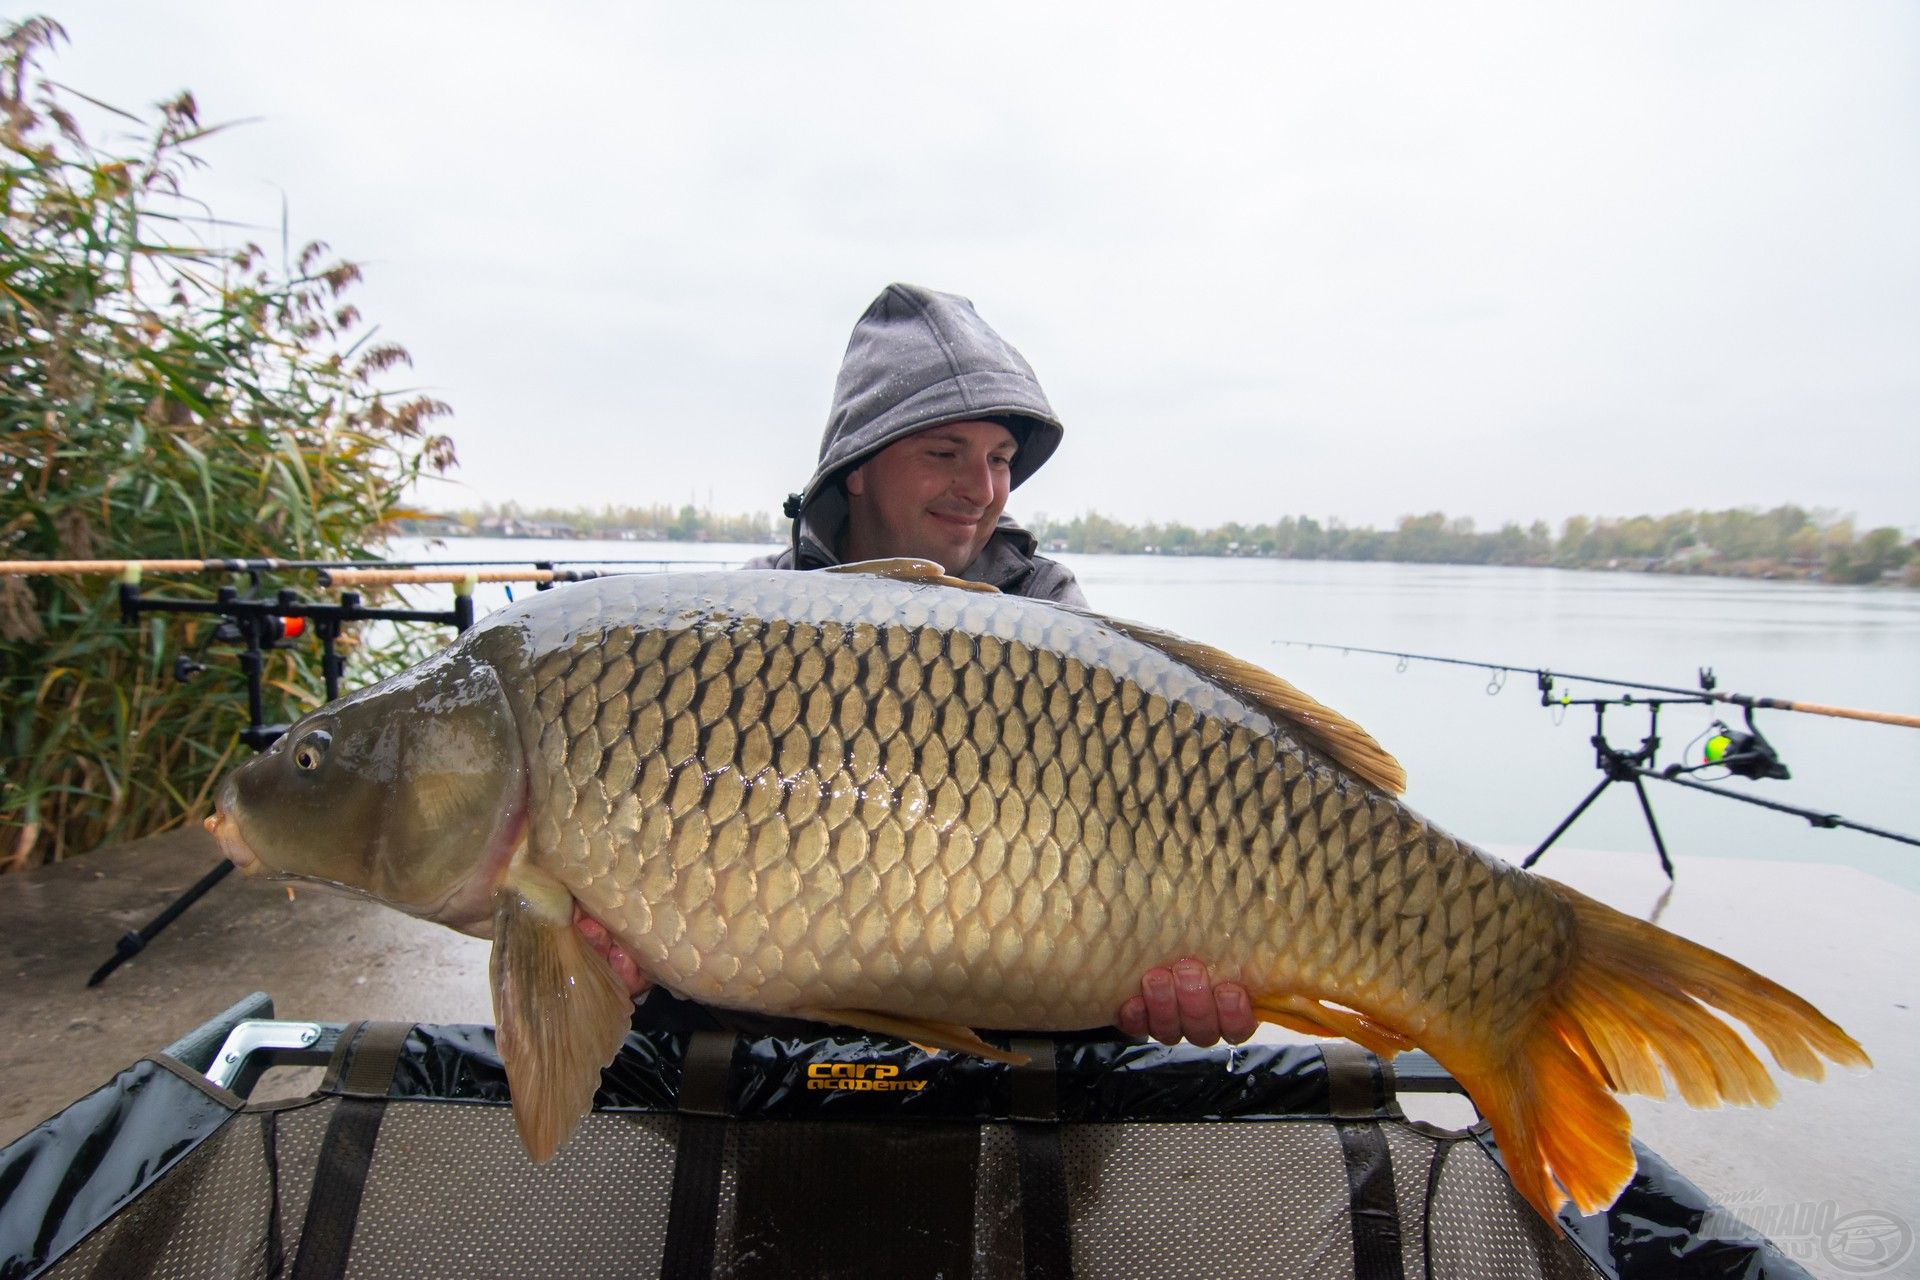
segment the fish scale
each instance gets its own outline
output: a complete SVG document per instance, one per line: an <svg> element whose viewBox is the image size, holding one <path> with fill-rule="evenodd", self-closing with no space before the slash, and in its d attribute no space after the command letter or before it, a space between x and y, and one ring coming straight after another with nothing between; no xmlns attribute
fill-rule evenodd
<svg viewBox="0 0 1920 1280"><path fill-rule="evenodd" d="M1268 718L1157 652L1081 615L927 587L908 593L846 578L826 589L838 618L820 619L822 581L779 577L705 610L649 599L644 578L601 582L590 614L531 635L533 684L516 692L538 734L530 752L533 861L557 875L657 979L692 999L775 1012L813 1007L894 1009L971 1026L1103 1026L1146 968L1191 953L1210 960L1217 976L1275 989L1309 988L1343 1003L1416 1008L1456 987L1481 1017L1502 1004L1524 1006L1551 977L1556 903L1545 895L1505 912L1462 898L1435 927L1389 932L1425 881L1407 862L1464 857L1477 884L1493 885L1500 872L1384 795L1370 792ZM1492 927L1504 938L1478 953L1504 957L1493 973L1458 942ZM1503 935L1545 937L1535 956ZM653 608L665 625L620 621ZM1528 885L1507 876L1507 894L1526 898Z"/></svg>

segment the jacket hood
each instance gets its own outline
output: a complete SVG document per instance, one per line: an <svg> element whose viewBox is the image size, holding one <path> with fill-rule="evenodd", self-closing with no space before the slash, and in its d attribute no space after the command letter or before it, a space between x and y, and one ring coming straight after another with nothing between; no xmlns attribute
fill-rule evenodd
<svg viewBox="0 0 1920 1280"><path fill-rule="evenodd" d="M1025 358L980 318L969 299L897 282L887 287L868 308L854 328L840 371L815 473L787 513L795 519L831 536L844 521L845 509L837 478L868 456L906 436L943 423L972 419L1006 419L1021 441L1009 477L1014 488L1034 473L1057 448L1064 431ZM836 510L815 509L817 504L836 506Z"/></svg>

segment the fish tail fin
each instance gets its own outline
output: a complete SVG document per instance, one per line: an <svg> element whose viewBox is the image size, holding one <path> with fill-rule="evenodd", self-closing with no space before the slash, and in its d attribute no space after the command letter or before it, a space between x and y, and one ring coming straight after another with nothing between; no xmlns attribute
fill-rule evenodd
<svg viewBox="0 0 1920 1280"><path fill-rule="evenodd" d="M1779 1095L1766 1067L1737 1032L1713 1013L1717 1009L1742 1022L1784 1071L1816 1081L1824 1075L1822 1057L1852 1068L1872 1065L1858 1043L1804 999L1723 955L1606 906L1552 881L1543 881L1573 912L1573 958L1514 1040L1460 1048L1442 1058L1488 1120L1517 1190L1549 1221L1568 1199L1584 1215L1611 1205L1634 1173L1628 1115L1612 1094L1622 1091L1664 1097L1663 1071L1689 1106L1771 1105Z"/></svg>

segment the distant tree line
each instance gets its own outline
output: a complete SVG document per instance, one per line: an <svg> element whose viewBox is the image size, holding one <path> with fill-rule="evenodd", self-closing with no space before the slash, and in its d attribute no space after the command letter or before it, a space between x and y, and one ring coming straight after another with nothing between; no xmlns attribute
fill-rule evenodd
<svg viewBox="0 0 1920 1280"><path fill-rule="evenodd" d="M1391 530L1290 516L1263 525L1232 522L1202 530L1180 523L1132 525L1092 512L1063 521L1041 517L1028 523L1044 545L1069 552L1270 557L1275 558L1603 568L1756 576L1809 577L1840 583L1872 582L1903 570L1909 583L1920 586L1918 549L1891 526L1856 535L1852 520L1788 505L1768 510L1683 511L1663 516L1608 517L1574 516L1564 521L1557 536L1543 520L1480 531L1471 518L1434 513L1402 517Z"/></svg>
<svg viewBox="0 0 1920 1280"><path fill-rule="evenodd" d="M1807 578L1842 583L1871 583L1892 575L1920 587L1920 544L1911 543L1893 526L1857 533L1851 519L1787 504L1770 510L1683 511L1663 516L1606 517L1572 516L1556 532L1541 519L1482 532L1471 518L1435 513L1403 516L1391 530L1295 515L1259 525L1231 522L1201 530L1180 522L1129 524L1093 511L1064 521L1042 515L1025 522L1045 547L1070 552L1531 566ZM407 532L427 533L769 543L784 540L787 526L765 513L727 515L689 504L589 509L523 508L512 502L434 516L408 525Z"/></svg>
<svg viewBox="0 0 1920 1280"><path fill-rule="evenodd" d="M578 508L528 507L511 501L501 504L484 503L479 509L425 515L400 523L402 533L430 535L522 536L575 538L770 543L783 538L768 513L726 514L693 505L604 506L598 509Z"/></svg>

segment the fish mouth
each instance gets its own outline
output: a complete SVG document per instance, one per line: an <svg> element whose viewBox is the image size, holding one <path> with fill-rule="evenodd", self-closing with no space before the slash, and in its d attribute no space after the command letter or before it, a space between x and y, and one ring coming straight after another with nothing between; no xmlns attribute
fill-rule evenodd
<svg viewBox="0 0 1920 1280"><path fill-rule="evenodd" d="M216 801L215 811L204 819L203 826L215 839L222 853L246 876L255 876L262 870L261 861L246 843L239 831L237 821L228 809L228 797L224 790Z"/></svg>

